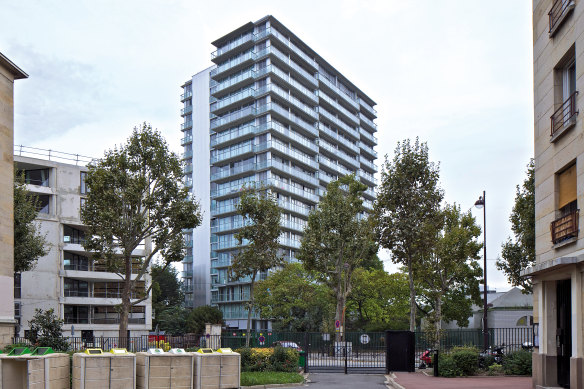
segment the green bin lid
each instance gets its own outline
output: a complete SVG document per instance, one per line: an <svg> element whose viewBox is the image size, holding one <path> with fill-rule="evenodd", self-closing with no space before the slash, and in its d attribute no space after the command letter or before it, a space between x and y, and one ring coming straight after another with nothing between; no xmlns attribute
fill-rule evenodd
<svg viewBox="0 0 584 389"><path fill-rule="evenodd" d="M45 355L54 353L54 350L50 347L37 347L32 353L32 355Z"/></svg>
<svg viewBox="0 0 584 389"><path fill-rule="evenodd" d="M31 354L31 350L27 347L16 347L7 355L10 356L17 356L27 354Z"/></svg>

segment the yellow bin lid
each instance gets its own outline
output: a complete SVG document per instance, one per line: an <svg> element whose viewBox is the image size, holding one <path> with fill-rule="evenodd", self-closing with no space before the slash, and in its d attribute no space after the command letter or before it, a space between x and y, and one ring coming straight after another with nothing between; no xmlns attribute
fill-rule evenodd
<svg viewBox="0 0 584 389"><path fill-rule="evenodd" d="M98 355L103 354L103 352L101 348L89 348L85 350L85 354L92 355Z"/></svg>
<svg viewBox="0 0 584 389"><path fill-rule="evenodd" d="M209 354L213 353L213 350L210 348L199 348L201 349L197 350L197 353L205 354Z"/></svg>

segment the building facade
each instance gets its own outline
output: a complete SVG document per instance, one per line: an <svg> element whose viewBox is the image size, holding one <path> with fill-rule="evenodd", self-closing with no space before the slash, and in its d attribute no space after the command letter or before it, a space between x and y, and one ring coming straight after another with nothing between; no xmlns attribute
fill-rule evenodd
<svg viewBox="0 0 584 389"><path fill-rule="evenodd" d="M208 197L208 217L201 228L210 232L201 233L199 242L196 233L187 233L186 240L193 240L193 249L185 259L183 274L187 291L194 291L187 299L197 305L206 300L220 308L229 327L246 328L247 313L244 304L249 298L249 280L229 281L228 268L237 245L234 235L244 222L236 213L240 189L247 184L261 185L271 188L282 210L281 255L294 262L309 212L316 206L328 183L344 175L353 174L368 186L363 205L370 211L375 197L377 145L374 101L271 15L257 21L245 24L213 42L217 50L211 54L214 65L183 85L182 103L184 159L186 163L185 182L204 203ZM269 328L270 323L254 317L253 329ZM208 263L210 276L198 274L197 264L203 272ZM210 282L199 289L198 283Z"/></svg>
<svg viewBox="0 0 584 389"><path fill-rule="evenodd" d="M14 124L14 80L28 78L28 75L19 68L0 52L0 184L0 233L0 296L3 296L0 300L0 349L10 343L13 336L15 323L14 314L13 286L14 266L14 258L13 189L13 179L14 175L13 164Z"/></svg>
<svg viewBox="0 0 584 389"><path fill-rule="evenodd" d="M522 273L532 278L534 286L534 319L536 346L533 356L533 386L584 388L584 360L583 303L584 239L579 234L579 205L584 202L584 131L582 118L579 114L583 101L578 91L584 86L584 56L584 3L579 0L533 0L534 75L534 111L536 227L536 265Z"/></svg>
<svg viewBox="0 0 584 389"><path fill-rule="evenodd" d="M49 160L28 157L22 148L17 148L14 157L16 168L24 174L27 190L37 198L39 211L37 221L47 243L48 254L39 259L34 269L14 276L15 315L18 322L17 335L24 336L29 328L28 321L32 319L36 309L54 309L56 315L64 320L64 335L82 338L89 343L95 337L118 337L119 317L115 306L120 304L122 285L117 274L108 272L99 261L94 261L82 245L85 239L85 228L80 219L80 211L88 191L85 182L86 169L82 160L76 164L55 161L55 155L74 160L75 156L53 151ZM147 335L151 327L152 308L150 298L132 308L129 318L129 332L131 337ZM148 254L150 248L147 242L134 251L137 258ZM143 295L145 283L136 292L136 297ZM37 156L43 151L35 150Z"/></svg>

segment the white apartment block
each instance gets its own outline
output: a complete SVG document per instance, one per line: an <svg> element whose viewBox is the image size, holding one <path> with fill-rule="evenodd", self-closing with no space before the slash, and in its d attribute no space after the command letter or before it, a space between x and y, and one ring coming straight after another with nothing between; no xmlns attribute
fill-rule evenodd
<svg viewBox="0 0 584 389"><path fill-rule="evenodd" d="M115 306L121 302L121 279L117 274L108 272L100 264L95 262L82 246L85 238L85 228L80 219L80 211L88 190L84 181L87 169L83 164L89 161L66 163L55 161L55 151L51 160L18 155L22 149L16 148L14 160L17 168L24 173L28 190L39 198L39 211L37 219L42 234L46 235L48 254L39 259L35 269L15 275L15 315L18 322L16 336L24 336L28 328L28 321L33 317L36 307L45 310L52 308L59 317L64 320L64 335L78 337L90 342L95 337L118 337L119 317ZM152 308L150 297L133 308L129 318L129 336L136 337L148 334L151 327ZM144 257L150 248L142 244L133 254L137 257ZM72 155L61 153L61 157L75 159Z"/></svg>

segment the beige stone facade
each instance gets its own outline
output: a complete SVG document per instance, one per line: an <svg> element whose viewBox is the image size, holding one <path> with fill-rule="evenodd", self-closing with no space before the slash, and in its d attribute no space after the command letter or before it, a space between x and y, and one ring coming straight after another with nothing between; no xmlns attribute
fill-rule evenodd
<svg viewBox="0 0 584 389"><path fill-rule="evenodd" d="M581 111L584 106L584 96L577 92L584 90L584 0L533 0L534 80L534 111L536 226L536 265L523 273L532 277L534 285L534 319L536 334L536 346L533 356L533 387L545 386L583 388L584 330L583 326L584 310L583 288L584 256L584 235L578 235L582 217L579 213L580 204L584 204L584 123Z"/></svg>
<svg viewBox="0 0 584 389"><path fill-rule="evenodd" d="M13 276L14 272L13 256L14 244L13 211L13 150L14 128L14 101L13 86L15 80L29 77L0 52L0 296L3 296L0 300L0 347L10 342L14 332Z"/></svg>

